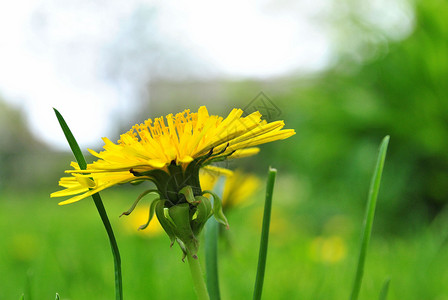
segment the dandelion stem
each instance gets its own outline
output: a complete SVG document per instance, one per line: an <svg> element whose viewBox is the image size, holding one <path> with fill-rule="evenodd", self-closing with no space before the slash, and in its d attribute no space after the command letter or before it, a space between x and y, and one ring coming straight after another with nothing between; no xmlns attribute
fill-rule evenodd
<svg viewBox="0 0 448 300"><path fill-rule="evenodd" d="M190 252L187 251L187 258L189 265L190 271L192 278L194 287L197 295L197 299L200 300L210 300L206 285L204 279L204 278L199 260L199 258L193 258Z"/></svg>
<svg viewBox="0 0 448 300"><path fill-rule="evenodd" d="M264 279L266 263L267 255L267 250L269 233L270 221L272 202L273 191L277 170L271 167L269 170L267 185L266 190L266 194L264 210L262 228L261 239L260 243L258 265L255 285L253 297L254 300L258 300L262 298L261 297Z"/></svg>

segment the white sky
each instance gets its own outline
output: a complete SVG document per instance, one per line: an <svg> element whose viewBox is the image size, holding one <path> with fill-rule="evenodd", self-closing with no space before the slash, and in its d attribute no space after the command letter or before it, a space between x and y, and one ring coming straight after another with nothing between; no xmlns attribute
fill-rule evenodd
<svg viewBox="0 0 448 300"><path fill-rule="evenodd" d="M44 141L61 149L68 149L52 110L53 106L62 113L83 148L99 144L101 136L106 136L117 116L124 118L137 109L137 92L153 75L150 70L161 70L167 69L171 73L175 68L193 70L196 63L200 62L199 69L210 75L242 78L275 76L298 70L309 71L323 69L331 57L331 42L328 36L315 20L320 11L327 9L322 5L328 1L280 1L230 0L225 2L182 0L175 1L113 0L82 0L78 1L60 0L19 0L0 2L0 94L6 101L24 109L32 131ZM395 17L397 25L402 20Z"/></svg>

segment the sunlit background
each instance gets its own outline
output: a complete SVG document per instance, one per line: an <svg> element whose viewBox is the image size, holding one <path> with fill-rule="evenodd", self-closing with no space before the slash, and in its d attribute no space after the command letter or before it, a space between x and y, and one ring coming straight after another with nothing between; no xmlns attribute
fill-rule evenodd
<svg viewBox="0 0 448 300"><path fill-rule="evenodd" d="M310 1L229 1L218 3L207 1L83 1L21 0L0 3L0 299L18 299L23 292L32 299L46 299L59 292L63 299L111 299L113 295L112 262L103 230L90 199L62 208L48 195L59 188L56 183L73 158L53 112L53 106L62 113L82 148L100 150L104 136L117 141L119 134L145 119L206 105L211 113L225 116L234 107L261 111L269 121L281 119L298 133L291 139L263 146L259 156L226 165L256 174L263 183L270 164L279 170L274 203L271 246L264 294L267 299L346 299L353 279L358 242L369 184L380 140L387 134L391 137L362 293L364 299L376 299L385 279L391 277L390 299L448 299L448 272L442 268L448 263L446 240L447 225L444 209L448 196L448 34L448 4L438 0ZM187 274L178 249L169 249L167 236L131 235L119 216L142 191L124 187L104 192L104 199L122 249L126 299L194 297L188 279L171 289L164 278L180 278L175 274ZM229 213L233 246L222 246L221 277L225 299L245 299L250 297L255 271L257 249L249 246L258 243L263 195L261 187L250 203Z"/></svg>

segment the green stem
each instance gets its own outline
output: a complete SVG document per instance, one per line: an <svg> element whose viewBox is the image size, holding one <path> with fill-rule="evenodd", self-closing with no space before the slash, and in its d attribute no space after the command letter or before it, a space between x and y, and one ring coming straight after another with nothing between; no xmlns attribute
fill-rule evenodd
<svg viewBox="0 0 448 300"><path fill-rule="evenodd" d="M271 167L269 170L267 185L266 190L266 194L263 219L260 245L257 272L255 285L253 299L257 300L261 299L262 290L263 286L265 271L267 255L267 250L269 233L270 221L272 202L273 191L277 170Z"/></svg>
<svg viewBox="0 0 448 300"><path fill-rule="evenodd" d="M199 258L193 258L189 252L187 252L187 258L189 265L190 271L192 278L194 287L197 295L197 299L200 300L210 300L209 296L202 272L199 260Z"/></svg>

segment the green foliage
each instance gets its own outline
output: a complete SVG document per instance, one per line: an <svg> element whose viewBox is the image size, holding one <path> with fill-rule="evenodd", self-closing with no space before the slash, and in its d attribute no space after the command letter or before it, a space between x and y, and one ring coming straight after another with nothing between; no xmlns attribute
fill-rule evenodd
<svg viewBox="0 0 448 300"><path fill-rule="evenodd" d="M67 157L58 153L49 153L48 147L36 139L28 127L23 113L18 109L11 107L4 103L0 96L0 192L4 190L23 190L24 187L30 189L41 190L49 186L49 178L53 177L57 181L56 175L60 169L60 163Z"/></svg>
<svg viewBox="0 0 448 300"><path fill-rule="evenodd" d="M309 79L302 78L284 84L291 89L269 94L272 100L282 111L280 118L285 120L287 126L296 129L297 135L279 145L266 145L260 156L261 162L273 156L279 168L295 172L308 189L306 193L311 200L326 204L327 208L320 211L322 218L349 209L359 210L364 197L377 141L387 133L395 140L390 150L388 162L391 172L384 178L385 190L385 205L379 209L381 220L378 225L388 231L412 230L425 221L431 220L446 203L448 196L448 87L446 80L448 76L448 41L447 36L448 24L445 20L448 13L448 2L432 0L416 2L415 31L403 41L388 41L388 51L378 59L353 67L353 63L342 58L331 71ZM404 218L408 219L406 223L396 222Z"/></svg>

